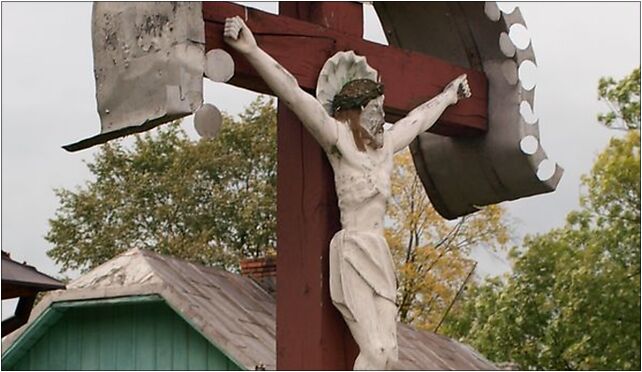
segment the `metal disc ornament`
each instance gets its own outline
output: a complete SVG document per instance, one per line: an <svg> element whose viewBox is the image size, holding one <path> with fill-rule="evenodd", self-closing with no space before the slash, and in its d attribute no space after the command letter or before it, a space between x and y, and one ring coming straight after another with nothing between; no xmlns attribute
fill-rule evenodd
<svg viewBox="0 0 642 372"><path fill-rule="evenodd" d="M222 122L222 115L218 108L211 104L205 104L196 111L194 118L194 124L196 132L203 138L210 139L216 137L220 130Z"/></svg>
<svg viewBox="0 0 642 372"><path fill-rule="evenodd" d="M234 76L234 62L230 54L221 49L213 49L205 54L205 65L204 72L206 77L215 82L227 82Z"/></svg>

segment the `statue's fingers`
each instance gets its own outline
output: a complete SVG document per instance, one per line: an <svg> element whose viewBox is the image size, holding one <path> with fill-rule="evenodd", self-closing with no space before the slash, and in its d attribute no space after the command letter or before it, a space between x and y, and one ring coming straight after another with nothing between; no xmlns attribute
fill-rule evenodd
<svg viewBox="0 0 642 372"><path fill-rule="evenodd" d="M239 29L239 27L233 24L232 24L228 26L230 27L226 27L225 30L230 32L233 33L237 33Z"/></svg>
<svg viewBox="0 0 642 372"><path fill-rule="evenodd" d="M239 39L238 38L239 30L231 29L227 30L225 30L224 35L225 37L235 40Z"/></svg>
<svg viewBox="0 0 642 372"><path fill-rule="evenodd" d="M234 36L238 33L234 24L235 23L233 18L227 18L224 27L224 36L232 38L237 38Z"/></svg>
<svg viewBox="0 0 642 372"><path fill-rule="evenodd" d="M241 31L242 33L243 29L247 28L247 27L244 22L241 18L237 16L236 19L235 25L237 36Z"/></svg>
<svg viewBox="0 0 642 372"><path fill-rule="evenodd" d="M231 25L226 24L224 28L224 34L228 34L232 33L232 32L234 29L235 28Z"/></svg>
<svg viewBox="0 0 642 372"><path fill-rule="evenodd" d="M247 27L245 23L241 17L239 16L235 16L237 17L234 17L236 21L239 25L242 28L240 29Z"/></svg>
<svg viewBox="0 0 642 372"><path fill-rule="evenodd" d="M237 23L237 19L236 21L235 17L230 17L232 18L226 18L225 25L227 27L231 27Z"/></svg>
<svg viewBox="0 0 642 372"><path fill-rule="evenodd" d="M246 26L244 22L241 17L237 16L236 16L232 19L234 20L233 25L237 30L235 31L238 33L240 33Z"/></svg>
<svg viewBox="0 0 642 372"><path fill-rule="evenodd" d="M233 23L228 27L225 28L225 34L229 37L235 39L235 40L238 39L239 33L241 29L240 28L238 25Z"/></svg>
<svg viewBox="0 0 642 372"><path fill-rule="evenodd" d="M234 27L235 21L235 19L233 18L227 18L224 25L224 28L230 28Z"/></svg>

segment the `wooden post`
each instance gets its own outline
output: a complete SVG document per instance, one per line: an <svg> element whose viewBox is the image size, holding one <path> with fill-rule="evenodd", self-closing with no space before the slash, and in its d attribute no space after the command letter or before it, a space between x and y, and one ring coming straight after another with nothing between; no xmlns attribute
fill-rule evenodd
<svg viewBox="0 0 642 372"><path fill-rule="evenodd" d="M291 111L279 102L278 115L277 242L278 246L277 271L277 370L352 370L358 349L345 323L331 302L329 290L329 244L332 237L341 228L332 171L324 152ZM362 22L361 3L336 3L280 2L280 14L343 30L351 29L361 36Z"/></svg>

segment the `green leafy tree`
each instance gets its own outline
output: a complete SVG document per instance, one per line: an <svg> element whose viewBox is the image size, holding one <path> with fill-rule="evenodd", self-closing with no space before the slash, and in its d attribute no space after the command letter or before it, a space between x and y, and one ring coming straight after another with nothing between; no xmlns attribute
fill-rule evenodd
<svg viewBox="0 0 642 372"><path fill-rule="evenodd" d="M586 189L581 200L581 210L568 214L566 226L535 237L527 237L522 250L514 250L512 254L515 261L514 272L505 283L497 279L469 291L466 300L452 314L445 326L446 332L471 344L490 359L499 362L514 362L524 369L603 370L640 369L640 130L631 130L622 138L613 138L607 148L599 155L590 174L582 179Z"/></svg>
<svg viewBox="0 0 642 372"><path fill-rule="evenodd" d="M598 86L598 94L599 100L605 101L609 107L610 112L603 114L599 114L598 119L601 123L610 128L626 130L640 128L640 68L638 67L620 81L616 81L611 77L605 77L600 79Z"/></svg>
<svg viewBox="0 0 642 372"><path fill-rule="evenodd" d="M72 269L88 270L131 248L138 247L199 262L234 268L241 257L258 256L275 247L276 205L276 113L271 101L259 97L237 120L225 115L220 133L214 140L191 141L176 123L137 137L132 147L128 149L119 142L106 143L88 166L95 179L74 190L55 190L60 202L54 218L49 220L50 229L45 238L54 245L47 253L65 270Z"/></svg>
<svg viewBox="0 0 642 372"><path fill-rule="evenodd" d="M392 196L387 208L387 216L388 224L385 233L395 263L398 280L398 290L397 301L399 308L399 321L434 331L475 265L467 256L471 248L477 246L484 246L496 248L502 247L509 241L510 229L504 209L497 205L486 207L476 213L451 222L444 219L434 209L414 168L410 152L407 150L395 156L395 165L391 180Z"/></svg>

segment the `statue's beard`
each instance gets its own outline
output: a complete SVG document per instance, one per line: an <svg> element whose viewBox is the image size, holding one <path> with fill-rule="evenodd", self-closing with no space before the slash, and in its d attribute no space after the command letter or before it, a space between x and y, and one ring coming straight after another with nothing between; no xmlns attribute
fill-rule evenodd
<svg viewBox="0 0 642 372"><path fill-rule="evenodd" d="M385 121L381 113L373 110L365 110L361 112L360 122L362 133L362 137L368 144L371 148L376 149L383 147L383 128Z"/></svg>

